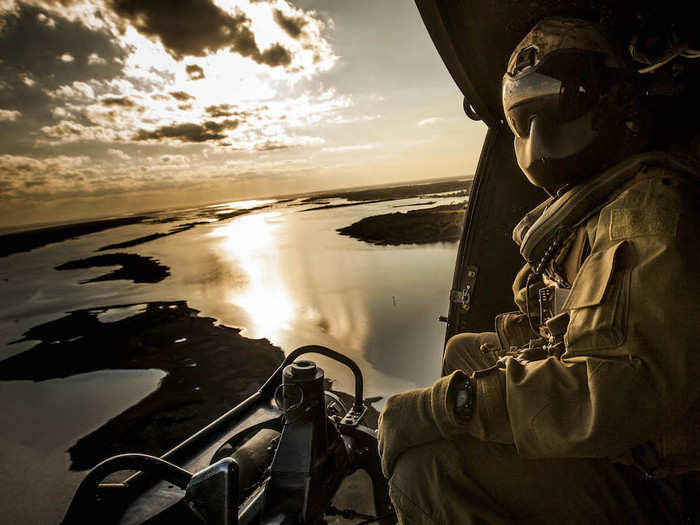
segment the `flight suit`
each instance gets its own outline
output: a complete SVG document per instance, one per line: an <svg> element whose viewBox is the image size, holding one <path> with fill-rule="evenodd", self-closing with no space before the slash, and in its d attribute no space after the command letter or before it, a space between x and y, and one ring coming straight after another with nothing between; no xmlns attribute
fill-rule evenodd
<svg viewBox="0 0 700 525"><path fill-rule="evenodd" d="M700 233L698 229L698 178L660 165L643 167L612 194L601 210L581 225L543 276L572 286L562 309L570 314L563 354L523 360L515 348L527 342L520 315L501 326L498 334L460 334L447 343L442 376L433 387L398 394L388 399L380 420L379 437L383 471L390 481L391 495L403 523L496 523L518 521L543 523L679 522L684 514L681 473L700 469L700 362L694 358L699 350ZM467 423L454 415L454 385L465 375L472 376L477 394L474 415ZM521 271L514 286L516 301L525 314L530 309Z"/></svg>

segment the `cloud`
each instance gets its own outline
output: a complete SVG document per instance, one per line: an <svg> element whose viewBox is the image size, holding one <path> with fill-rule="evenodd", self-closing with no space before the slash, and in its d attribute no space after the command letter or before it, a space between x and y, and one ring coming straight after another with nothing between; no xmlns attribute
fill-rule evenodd
<svg viewBox="0 0 700 525"><path fill-rule="evenodd" d="M147 188L162 189L167 176L181 184L203 184L213 172L225 179L232 174L224 162L233 158L256 158L253 169L258 170L260 159L283 159L275 151L324 144L315 134L317 126L344 122L350 117L343 112L353 101L313 82L314 75L332 68L337 60L325 31L329 27L315 11L297 8L288 0L263 2L245 0L0 0L0 125L8 132L0 134L0 153L13 153L0 159L0 192L20 203L22 196L38 199L113 193ZM83 165L66 159L81 158ZM0 197L0 214L5 203Z"/></svg>
<svg viewBox="0 0 700 525"><path fill-rule="evenodd" d="M285 150L290 148L292 146L281 142L276 142L271 140L260 144L256 145L255 149L258 151L272 151Z"/></svg>
<svg viewBox="0 0 700 525"><path fill-rule="evenodd" d="M131 160L131 156L130 156L121 150L111 148L107 150L107 154L116 158L123 161L127 161Z"/></svg>
<svg viewBox="0 0 700 525"><path fill-rule="evenodd" d="M190 100L194 100L195 97L183 91L177 91L173 92L168 93L175 99L181 102L185 102Z"/></svg>
<svg viewBox="0 0 700 525"><path fill-rule="evenodd" d="M267 50L261 51L250 28L250 20L242 11L237 10L235 15L228 13L209 0L181 0L177 2L166 0L110 0L109 4L116 14L128 20L142 34L159 40L167 51L177 60L181 60L186 56L203 57L225 48L258 62L273 67L290 64L290 53L279 44L275 44Z"/></svg>
<svg viewBox="0 0 700 525"><path fill-rule="evenodd" d="M289 50L278 43L276 43L262 53L261 58L261 62L273 67L279 66L288 65L292 62L292 56Z"/></svg>
<svg viewBox="0 0 700 525"><path fill-rule="evenodd" d="M253 148L257 151L271 151L284 150L301 146L312 146L324 143L323 139L319 137L282 135L284 136L272 137L256 144Z"/></svg>
<svg viewBox="0 0 700 525"><path fill-rule="evenodd" d="M96 53L91 53L88 57L87 61L88 65L103 65L107 63L107 61L98 54Z"/></svg>
<svg viewBox="0 0 700 525"><path fill-rule="evenodd" d="M34 188L43 187L42 191L48 190L52 191L61 188L68 191L73 183L71 180L78 171L85 169L84 167L89 161L88 156L58 156L39 159L25 156L4 154L0 156L0 195L13 196L16 192Z"/></svg>
<svg viewBox="0 0 700 525"><path fill-rule="evenodd" d="M223 117L229 117L234 115L233 108L234 110L234 106L230 104L220 104L206 107L205 110L210 116L214 118Z"/></svg>
<svg viewBox="0 0 700 525"><path fill-rule="evenodd" d="M199 80L205 78L205 74L203 68L198 65L194 64L188 64L186 67L186 72L190 80Z"/></svg>
<svg viewBox="0 0 700 525"><path fill-rule="evenodd" d="M50 144L65 144L88 141L109 142L124 140L123 133L101 126L89 126L73 121L64 120L55 125L41 127L40 131L47 138L38 141Z"/></svg>
<svg viewBox="0 0 700 525"><path fill-rule="evenodd" d="M308 22L303 16L287 16L284 12L279 9L275 9L273 16L276 23L290 36L295 39L299 38Z"/></svg>
<svg viewBox="0 0 700 525"><path fill-rule="evenodd" d="M55 27L56 23L54 19L47 16L43 13L39 13L37 16L37 20L42 23L51 28Z"/></svg>
<svg viewBox="0 0 700 525"><path fill-rule="evenodd" d="M187 156L183 155L173 155L168 154L162 155L159 159L160 163L165 164L172 166L180 166L184 167L189 165L189 161Z"/></svg>
<svg viewBox="0 0 700 525"><path fill-rule="evenodd" d="M67 110L63 107L59 106L51 108L51 114L53 118L58 119L64 119L69 116L69 114Z"/></svg>
<svg viewBox="0 0 700 525"><path fill-rule="evenodd" d="M101 104L107 107L111 107L132 108L139 107L138 104L128 97L118 97L112 96L110 97L106 97L101 99Z"/></svg>
<svg viewBox="0 0 700 525"><path fill-rule="evenodd" d="M426 118L421 120L417 122L418 126L422 127L434 125L443 120L442 118L438 117L429 117L431 118Z"/></svg>
<svg viewBox="0 0 700 525"><path fill-rule="evenodd" d="M235 129L239 125L239 121L235 120L226 120L221 122L211 121L207 121L200 124L194 123L186 123L163 126L151 131L141 129L132 139L138 141L162 141L175 140L181 142L201 143L211 141L218 141L226 138L227 136L224 131Z"/></svg>
<svg viewBox="0 0 700 525"><path fill-rule="evenodd" d="M25 84L28 87L33 87L36 83L34 79L32 78L30 74L25 73L20 75L20 79L24 85Z"/></svg>
<svg viewBox="0 0 700 525"><path fill-rule="evenodd" d="M268 105L254 106L250 106L245 109L243 109L238 106L230 104L219 104L205 107L204 110L211 118L231 117L235 117L240 120L248 120L254 117L259 120L263 120L269 117L265 117L270 108ZM284 119L287 117L281 116L280 118Z"/></svg>
<svg viewBox="0 0 700 525"><path fill-rule="evenodd" d="M127 55L129 50L120 46L104 26L104 19L100 29L87 27L82 20L66 18L57 11L78 9L78 3L41 0L30 0L23 2L0 0L0 5L9 7L0 13L0 47L2 58L0 62L0 78L7 84L0 92L0 108L10 108L21 113L21 119L15 121L13 133L5 133L0 139L0 152L31 152L37 144L46 138L40 128L56 124L56 117L64 119L73 113L75 104L95 103L95 92L90 83L113 78L123 73L123 65L114 61ZM89 56L94 53L105 58L106 63L88 66ZM81 4L80 11L93 10L96 5ZM63 115L54 114L58 105L63 109Z"/></svg>
<svg viewBox="0 0 700 525"><path fill-rule="evenodd" d="M374 143L367 143L369 144L350 145L330 147L323 148L321 151L327 153L333 153L353 151L364 151L374 149L378 146Z"/></svg>
<svg viewBox="0 0 700 525"><path fill-rule="evenodd" d="M47 95L52 98L73 99L95 99L95 94L94 89L87 83L80 81L75 81L69 85L64 85L52 90L46 92Z"/></svg>
<svg viewBox="0 0 700 525"><path fill-rule="evenodd" d="M121 73L122 66L113 59L122 59L129 53L110 32L103 19L99 28L87 26L84 20L73 20L52 12L50 17L48 10L56 11L75 10L82 13L95 11L97 4L74 1L45 1L33 0L42 8L30 5L26 2L10 2L12 8L0 14L5 26L0 33L0 47L3 61L0 65L0 78L14 78L21 74L48 89L75 81L85 81L91 78L111 77ZM94 55L104 58L105 64L97 64L87 72L82 66L89 63L89 56ZM24 84L29 85L28 79Z"/></svg>
<svg viewBox="0 0 700 525"><path fill-rule="evenodd" d="M359 122L367 122L377 120L383 117L381 114L376 114L372 115L353 115L349 116L345 115L337 115L326 119L326 123L339 124L347 124Z"/></svg>
<svg viewBox="0 0 700 525"><path fill-rule="evenodd" d="M21 112L14 110L10 110L0 109L0 121L15 121L21 116Z"/></svg>

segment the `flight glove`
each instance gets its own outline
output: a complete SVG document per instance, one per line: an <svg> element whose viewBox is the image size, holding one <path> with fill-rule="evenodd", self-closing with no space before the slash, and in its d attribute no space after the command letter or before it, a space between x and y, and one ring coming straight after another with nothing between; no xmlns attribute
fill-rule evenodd
<svg viewBox="0 0 700 525"><path fill-rule="evenodd" d="M454 411L456 391L455 385L463 382L467 376L458 369L450 375L439 379L432 387L412 390L394 395L388 398L385 406L379 418L378 439L382 471L387 480L391 477L396 462L400 455L408 449L441 439L451 439L463 431L464 423L458 420Z"/></svg>

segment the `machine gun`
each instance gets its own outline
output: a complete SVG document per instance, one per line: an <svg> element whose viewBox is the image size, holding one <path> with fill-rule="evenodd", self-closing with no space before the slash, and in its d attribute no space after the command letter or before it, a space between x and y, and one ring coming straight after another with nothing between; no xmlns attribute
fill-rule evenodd
<svg viewBox="0 0 700 525"><path fill-rule="evenodd" d="M306 346L294 350L256 393L160 458L141 454L123 454L105 460L92 469L80 484L65 516L63 524L101 523L158 525L168 523L223 525L293 525L325 523L324 516L335 514L364 519L363 523L393 524L397 521L388 494L388 487L381 471L375 432L363 424L366 408L363 401L363 378L359 367L348 357L322 346ZM370 476L376 516L366 516L350 511L337 511L331 507L331 501L343 480L360 468ZM310 353L321 354L350 367L356 380L353 405L347 411L338 396L324 389L324 371L311 360L296 361L298 357ZM137 472L121 482L105 482L117 473L130 470Z"/></svg>

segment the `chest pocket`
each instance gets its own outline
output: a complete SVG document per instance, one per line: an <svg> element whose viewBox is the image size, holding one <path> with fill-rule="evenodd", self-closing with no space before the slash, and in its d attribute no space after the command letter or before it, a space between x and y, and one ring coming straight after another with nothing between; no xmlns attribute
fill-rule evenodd
<svg viewBox="0 0 700 525"><path fill-rule="evenodd" d="M570 312L570 320L565 338L566 350L565 358L581 354L589 354L593 351L619 347L625 341L628 309L630 272L626 262L627 242L623 241L600 252L590 254L583 264L577 275L568 297L562 308Z"/></svg>

